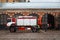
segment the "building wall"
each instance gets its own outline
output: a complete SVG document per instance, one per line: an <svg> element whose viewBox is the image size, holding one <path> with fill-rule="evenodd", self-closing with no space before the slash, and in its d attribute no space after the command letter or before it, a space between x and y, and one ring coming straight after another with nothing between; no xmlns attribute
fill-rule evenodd
<svg viewBox="0 0 60 40"><path fill-rule="evenodd" d="M1 0L2 3L5 3L7 1L5 0Z"/></svg>
<svg viewBox="0 0 60 40"><path fill-rule="evenodd" d="M8 2L12 3L13 2L26 2L26 0L0 0L0 2L4 3Z"/></svg>
<svg viewBox="0 0 60 40"><path fill-rule="evenodd" d="M23 14L24 16L28 16L30 14L34 13L38 15L40 16L38 17L43 17L43 15L47 13L53 15L55 19L55 26L57 27L59 23L60 25L60 22L58 20L58 15L60 15L60 10L59 9L55 10L57 9L22 9L16 10L18 9L14 10L0 10L0 14L4 13L5 14L10 15L8 16L12 17L16 14L18 13L19 14Z"/></svg>
<svg viewBox="0 0 60 40"><path fill-rule="evenodd" d="M39 15L45 15L43 14L47 13L51 14L55 16L59 15L60 11L60 10L47 10L49 9L45 10L43 10L35 9L37 10L33 9L23 9L19 10L6 10L2 11L5 12L9 14L8 12L12 13L13 14L14 14L18 12L19 13L20 12L24 15L28 15L34 12L35 13ZM13 13L13 12L14 12L15 13Z"/></svg>
<svg viewBox="0 0 60 40"><path fill-rule="evenodd" d="M46 9L46 10L42 10L42 9L19 9L19 10L0 10L1 12L3 12L3 13L8 14L8 15L10 16L12 15L13 16L14 14L19 13L23 14L23 15L26 15L26 16L30 14L35 13L35 14L38 14L39 16L43 16L45 13L51 14L56 17L60 14L60 10L58 9L57 10L54 9L54 10ZM11 15L9 15L10 13ZM12 14L13 14L13 15Z"/></svg>

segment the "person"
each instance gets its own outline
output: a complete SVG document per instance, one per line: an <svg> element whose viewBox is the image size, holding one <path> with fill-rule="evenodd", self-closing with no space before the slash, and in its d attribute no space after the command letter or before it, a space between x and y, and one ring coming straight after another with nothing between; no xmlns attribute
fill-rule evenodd
<svg viewBox="0 0 60 40"><path fill-rule="evenodd" d="M48 24L43 24L42 27L43 25L43 29L46 33L48 26Z"/></svg>

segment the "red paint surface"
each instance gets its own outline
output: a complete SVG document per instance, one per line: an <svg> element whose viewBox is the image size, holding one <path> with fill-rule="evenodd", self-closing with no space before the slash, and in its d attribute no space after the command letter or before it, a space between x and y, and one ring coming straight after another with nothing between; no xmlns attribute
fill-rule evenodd
<svg viewBox="0 0 60 40"><path fill-rule="evenodd" d="M42 25L42 20L41 22L42 18L43 17L39 17L38 20L38 25Z"/></svg>
<svg viewBox="0 0 60 40"><path fill-rule="evenodd" d="M25 30L25 27L19 27L18 30Z"/></svg>
<svg viewBox="0 0 60 40"><path fill-rule="evenodd" d="M12 22L16 22L16 19L14 18L12 18Z"/></svg>

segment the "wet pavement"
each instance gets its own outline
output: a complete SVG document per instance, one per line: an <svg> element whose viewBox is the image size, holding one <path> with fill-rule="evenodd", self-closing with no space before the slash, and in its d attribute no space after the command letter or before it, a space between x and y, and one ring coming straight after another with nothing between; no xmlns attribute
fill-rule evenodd
<svg viewBox="0 0 60 40"><path fill-rule="evenodd" d="M42 30L41 30L38 32L34 33L30 31L18 31L14 33L11 33L7 30L0 30L0 40L60 40L60 30L49 30L46 32Z"/></svg>

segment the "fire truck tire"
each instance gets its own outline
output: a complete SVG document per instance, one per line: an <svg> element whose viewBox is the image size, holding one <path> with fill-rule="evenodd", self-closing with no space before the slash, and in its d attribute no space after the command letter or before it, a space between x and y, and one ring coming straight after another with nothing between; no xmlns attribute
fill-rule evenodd
<svg viewBox="0 0 60 40"><path fill-rule="evenodd" d="M37 29L36 28L32 28L32 32L37 32Z"/></svg>
<svg viewBox="0 0 60 40"><path fill-rule="evenodd" d="M15 27L11 27L9 28L10 32L16 32L16 28Z"/></svg>

